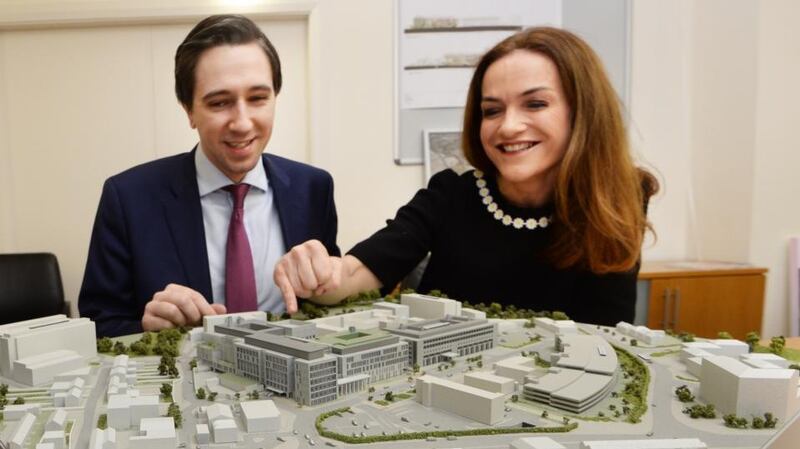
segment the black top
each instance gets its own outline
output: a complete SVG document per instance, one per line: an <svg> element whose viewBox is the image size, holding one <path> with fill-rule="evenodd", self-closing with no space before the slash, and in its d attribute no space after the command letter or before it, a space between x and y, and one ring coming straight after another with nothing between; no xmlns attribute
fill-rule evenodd
<svg viewBox="0 0 800 449"><path fill-rule="evenodd" d="M422 293L436 288L452 298L473 303L498 303L536 310L562 311L575 321L612 325L622 320L632 323L634 316L638 267L629 272L600 275L575 269L558 270L545 260L543 254L553 238L552 229L557 223L535 229L508 227L496 219L483 203L472 170L459 176L449 169L433 176L427 188L420 190L408 204L399 209L395 218L387 221L387 226L353 248L349 253L365 264L387 288L392 288L430 252L431 257L418 289ZM501 195L494 179L486 175L488 192L506 214L524 219L545 217L553 215L553 205L532 209L519 208L508 203Z"/></svg>

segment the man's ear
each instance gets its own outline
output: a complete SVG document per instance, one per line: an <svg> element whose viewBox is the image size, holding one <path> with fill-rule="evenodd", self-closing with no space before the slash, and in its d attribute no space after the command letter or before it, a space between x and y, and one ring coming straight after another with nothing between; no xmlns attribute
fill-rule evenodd
<svg viewBox="0 0 800 449"><path fill-rule="evenodd" d="M196 129L196 127L195 123L193 119L193 113L189 106L182 104L182 107L186 113L189 121L190 126L192 129Z"/></svg>

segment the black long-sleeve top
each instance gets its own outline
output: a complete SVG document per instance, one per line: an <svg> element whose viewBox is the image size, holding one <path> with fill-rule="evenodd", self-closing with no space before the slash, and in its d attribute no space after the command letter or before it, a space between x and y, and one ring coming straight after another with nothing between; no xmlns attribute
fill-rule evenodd
<svg viewBox="0 0 800 449"><path fill-rule="evenodd" d="M452 298L473 303L498 303L536 310L562 311L575 321L611 325L623 320L632 323L635 311L637 267L629 272L599 275L576 269L557 269L545 259L544 252L552 242L555 223L533 229L505 225L487 210L472 171L459 175L449 169L433 176L427 188L419 191L410 202L398 210L395 219L387 221L387 226L354 247L349 253L365 264L387 288L391 289L430 252L430 259L418 288L422 292L438 289ZM553 216L553 204L533 209L515 207L503 198L494 179L487 175L485 179L492 198L506 214L523 219Z"/></svg>

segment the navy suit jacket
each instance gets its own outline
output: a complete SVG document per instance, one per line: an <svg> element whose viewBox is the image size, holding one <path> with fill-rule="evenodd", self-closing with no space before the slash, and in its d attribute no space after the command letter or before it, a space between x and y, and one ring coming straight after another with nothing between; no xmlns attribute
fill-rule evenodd
<svg viewBox="0 0 800 449"><path fill-rule="evenodd" d="M104 185L93 229L86 268L79 298L79 313L95 321L98 336L114 336L142 332L141 321L146 303L150 301L155 293L172 283L188 286L210 300L212 294L202 214L193 151L146 163L109 178ZM288 249L309 239L319 239L333 256L341 254L336 244L337 218L333 196L333 180L324 170L265 153L262 158L278 212L284 243ZM272 271L261 275L272 277Z"/></svg>

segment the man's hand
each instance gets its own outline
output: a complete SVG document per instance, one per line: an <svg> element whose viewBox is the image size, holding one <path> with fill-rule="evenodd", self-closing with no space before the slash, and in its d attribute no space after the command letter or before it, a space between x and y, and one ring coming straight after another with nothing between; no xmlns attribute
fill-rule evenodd
<svg viewBox="0 0 800 449"><path fill-rule="evenodd" d="M325 294L336 290L340 287L342 276L342 260L338 257L330 256L324 245L319 240L310 240L292 248L288 253L284 255L276 265L274 273L275 284L280 288L283 295L287 311L291 314L297 312L297 296L308 298Z"/></svg>
<svg viewBox="0 0 800 449"><path fill-rule="evenodd" d="M204 315L214 315L227 313L223 304L209 304L201 294L194 290L185 286L170 283L164 290L155 293L151 301L146 304L142 321L142 326L145 331L152 331L189 325L196 325L200 323Z"/></svg>

